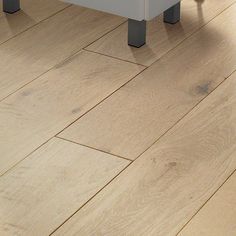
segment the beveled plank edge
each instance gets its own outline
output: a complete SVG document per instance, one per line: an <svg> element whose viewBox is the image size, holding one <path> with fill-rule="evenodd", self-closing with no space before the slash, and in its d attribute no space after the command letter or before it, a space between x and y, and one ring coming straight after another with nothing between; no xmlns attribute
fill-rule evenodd
<svg viewBox="0 0 236 236"><path fill-rule="evenodd" d="M61 138L59 135L66 129L97 106L101 104L104 101L111 96L121 88L123 87L134 79L148 68L149 67L143 66L145 68L142 70L132 78L114 91L90 109L83 114L78 117L78 118L63 129L38 147L28 154L22 159L14 165L9 169L0 175L0 177L7 173L9 171L34 152L49 141L54 137ZM85 46L85 47L74 53L46 71L15 91L10 94L1 100L0 101L1 102L18 91L34 81L48 72L52 70L59 65L74 57L77 54L83 51L86 51L92 53L98 54L99 53L92 51L84 49L88 46ZM165 135L177 124L190 113L194 110L196 106L197 106L221 85L227 78L231 76L231 74L220 83L220 84L205 97L200 101L190 110L182 117L171 127L156 140L139 155L135 160L138 158L149 149ZM126 21L120 24L113 29L110 30L100 37L98 39L94 40L94 42L105 36L107 34L108 34L126 22ZM190 34L190 36L186 38L182 41L175 47L168 51L165 55L182 43L190 37L192 36ZM111 153L108 153L108 154L131 161L134 161L124 157L120 157L115 154ZM208 22L203 26L197 30L192 35L196 33L202 28L204 27L212 21L215 17L213 19ZM101 55L115 59L122 61L124 61L118 58L114 58L107 55L99 54ZM217 15L219 15L230 7L235 4L235 2L229 6L222 11L222 12ZM96 150L101 151L101 150L93 148L93 147L88 146L86 147L91 148ZM125 61L126 63L136 64L136 63ZM81 145L83 144L76 143L76 144ZM72 6L68 6L65 8L67 8ZM54 14L54 15L58 14L58 12ZM64 9L59 12L66 10ZM234 72L230 73L233 74ZM40 21L41 22L45 20ZM66 140L69 141L71 140ZM87 145L82 145L85 146Z"/></svg>
<svg viewBox="0 0 236 236"><path fill-rule="evenodd" d="M87 45L84 46L81 50L82 50L92 53L107 57L117 60L124 62L130 63L136 65L146 68L150 67L149 66L138 63L131 61L127 60L117 57L112 56L107 54L105 54L95 51L89 49L88 47L90 46L99 40L100 40L104 37L109 34L113 31L120 27L128 21L127 19L125 20L121 23L112 29L107 32L103 35L96 39L92 42Z"/></svg>
<svg viewBox="0 0 236 236"><path fill-rule="evenodd" d="M65 138L60 136L53 136L56 138L69 142L82 146L88 148L92 149L96 151L102 152L102 153L114 156L119 158L122 159L126 160L130 162L132 162L134 161L130 159L125 157L120 156L116 154L111 153L97 148L87 145L76 142Z"/></svg>
<svg viewBox="0 0 236 236"><path fill-rule="evenodd" d="M171 130L183 119L197 107L201 103L219 87L223 83L236 71L236 67L235 70L228 75L224 77L220 83L208 94L199 101L189 110L181 117L168 129L157 139L146 148L146 149L133 159L123 156L119 157L133 161L134 161L141 156L148 150L157 142ZM101 104L104 100L108 99L111 96L117 91L129 83L139 75L143 73L144 71L150 67L136 63L128 61L129 60L124 60L98 52L92 50L86 49L87 45L83 50L89 52L94 53L123 61L130 63L131 63L145 67L145 69L139 73L132 79L127 82L113 93L105 99L103 100L99 103L93 108L85 113L80 117L56 135L56 136L60 138L65 138L63 137L65 136L61 135L64 131L75 123L85 115L97 106ZM209 24L216 18L218 17L234 5L236 4L236 0L231 4L214 17L208 22L202 26L193 33L187 37L174 47L167 52L154 62L155 63L165 56L173 50L174 50L187 40L192 37ZM96 149L102 151L101 149L98 149L89 145L86 145L79 142L74 142L81 145L87 146L96 150ZM116 156L120 156L116 154L114 154L116 153L108 152L111 154ZM65 140L72 141L68 139L67 139ZM121 25L124 24L123 22ZM117 28L120 26L116 27Z"/></svg>
<svg viewBox="0 0 236 236"><path fill-rule="evenodd" d="M164 136L168 134L173 128L190 114L194 112L204 101L205 103L206 98L207 98L213 94L216 90L220 89L221 85L227 81L230 80L233 75L236 74L236 69L231 73L215 88L205 97L200 101L186 114L178 121L167 131L157 140L139 156L138 157L136 160L152 147L154 145ZM177 236L188 226L195 217L201 210L214 196L221 188L232 176L232 175L236 173L236 167L222 183L213 193L199 208L187 221L181 228L176 235Z"/></svg>
<svg viewBox="0 0 236 236"><path fill-rule="evenodd" d="M236 175L236 167L232 172L222 183L214 192L205 202L206 203L202 204L203 205L199 207L199 208L192 216L184 225L178 232L176 235L177 236L181 234L184 230L186 228L189 226L194 218L197 217L198 214L214 197L222 188L229 180L235 173ZM231 74L232 76L236 71L236 70Z"/></svg>
<svg viewBox="0 0 236 236"><path fill-rule="evenodd" d="M109 30L100 36L98 38L87 44L83 47L79 49L74 52L69 56L65 58L61 61L56 64L50 68L34 78L33 79L17 89L13 91L6 96L1 99L0 98L0 103L23 88L34 81L50 71L67 61L74 57L74 56L82 51L86 51L88 52L90 51L86 50L83 50L87 47L111 32L126 22L127 20L123 19L125 20L113 28ZM12 37L4 42L0 44L0 46L5 43L6 43L11 40L22 34L36 26L53 17L67 9L74 6L72 3L71 5L67 6L63 9L59 11L47 18L35 24L31 27L28 28L15 36ZM125 62L132 64L139 65L137 64L132 62L126 61ZM118 58L114 58L112 59L116 59L123 62L125 61ZM109 57L110 56L100 54L103 56ZM146 66L140 65L141 66L145 68L147 68ZM96 53L91 51L89 52L91 53Z"/></svg>
<svg viewBox="0 0 236 236"><path fill-rule="evenodd" d="M119 156L97 149L94 148L89 146L84 145L59 137L56 135L54 135L36 148L29 153L22 159L17 162L6 171L1 174L0 177L0 178L5 175L12 170L17 167L19 163L20 163L29 157L34 153L40 149L49 142L54 139L58 139L63 140L63 141L72 143L86 148L91 149L95 151L101 152L108 155L121 159L124 159L122 160L130 162L129 165L133 162L133 161L127 158ZM117 177L120 173L117 175L116 175Z"/></svg>
<svg viewBox="0 0 236 236"><path fill-rule="evenodd" d="M24 85L13 91L6 96L1 99L0 98L0 103L23 88L34 81L50 71L54 69L60 65L74 57L74 56L82 51L86 51L88 52L90 51L84 50L85 46L86 48L90 43L79 49L73 53L69 56L65 58L61 61L50 68L34 78L30 81L24 84ZM114 29L112 29L110 30L101 36L97 39L92 42L93 43L97 41L99 39L112 31ZM58 12L52 16L52 17L65 10L72 6L69 6L64 9ZM38 25L37 23L34 26L29 28L23 32L21 32L23 33L29 30L35 26ZM127 61L126 61L127 63L134 64L138 65L138 64ZM125 22L122 22L122 23L115 27L116 28L123 24ZM114 59L116 59L124 62L125 61L117 58L112 58ZM13 37L12 38L6 41L7 42L15 37ZM145 66L139 65L145 68L148 68ZM44 20L39 22L41 23L45 22L44 21ZM101 55L104 56L108 57L110 56L105 55ZM20 32L16 37L18 36L21 34ZM91 51L89 52L92 53L96 53ZM44 19L47 20L50 18L46 18L48 19ZM2 45L1 43L0 46Z"/></svg>
<svg viewBox="0 0 236 236"><path fill-rule="evenodd" d="M140 72L138 73L129 80L122 85L118 88L116 89L103 99L99 102L93 107L85 112L75 120L55 135L55 137L62 138L64 137L60 136L62 132L64 132L67 128L75 123L84 116L96 107L103 103L103 102L114 94L119 90L124 87L129 83L135 79L138 76L148 69L148 67L141 65L139 65L135 63L131 63L126 61L120 60L121 61L127 63L134 64L141 67L140 68ZM84 52L96 54L98 53L91 51L88 51L83 49L80 51L86 51ZM104 56L110 58L114 60L118 60L115 58L113 58L106 55L100 54L98 55ZM116 154L109 153L109 154L117 156ZM131 160L125 157L121 157L129 160ZM83 145L79 143L78 143L76 144ZM141 68L142 66L143 68L142 70ZM89 148L93 148L95 147L91 147ZM70 140L69 140L67 141L72 141ZM86 146L85 144L84 146Z"/></svg>
<svg viewBox="0 0 236 236"><path fill-rule="evenodd" d="M64 139L58 136L62 132L89 112L111 96L115 93L121 88L125 86L127 84L134 79L144 71L148 68L141 66L139 66L141 71L132 77L126 82L117 88L115 89L106 96L93 106L82 114L77 117L76 119L50 138L46 140L40 145L29 153L23 158L17 162L6 171L1 174L0 173L0 177L6 174L12 169L16 167L19 163L27 158L32 154L39 149L44 145L54 138L57 138ZM26 86L50 71L72 59L78 54L84 52L91 54L97 54L93 52L89 52L83 49L82 49L68 57L51 68L31 81L26 84L14 92L10 94L6 97L4 99L0 100L0 104L2 102L9 97L22 89ZM127 158L116 155L111 153L106 153L108 154L131 162L133 160L131 160ZM89 148L95 150L105 153L104 151L91 147L77 143L74 142L75 144ZM63 139L66 141L71 142L70 140ZM116 60L117 59L111 58L112 60ZM129 62L126 62L122 61L125 63L129 63ZM133 63L130 63L131 64L133 65Z"/></svg>
<svg viewBox="0 0 236 236"><path fill-rule="evenodd" d="M203 103L206 98L217 90L220 89L220 85L221 85L227 81L236 73L236 69L226 78L210 93L205 97L197 104L184 116L178 121L157 140L148 148L134 160L133 160L118 174L108 183L99 191L88 201L82 206L62 224L55 229L49 236L51 236L59 229L65 224L77 213L85 206L94 198L104 189L110 184L112 183L112 181L119 177L120 174L127 169L139 158L154 145L164 136L168 134L173 128L189 115L195 112L195 109L199 109L197 108ZM236 174L236 169L229 174L229 175L222 183L214 192L199 208L190 218L178 232L176 235L177 236L178 236L181 231L186 227L197 214L207 203L220 189L230 178L235 172Z"/></svg>
<svg viewBox="0 0 236 236"><path fill-rule="evenodd" d="M162 138L166 135L178 124L196 109L197 109L199 105L200 107L202 103L217 90L220 89L220 86L233 76L235 73L236 75L236 67L233 71L222 80L211 92L204 97L197 103L177 121L167 130L156 140L140 154L138 155L136 159L132 160L135 161L147 151L154 145ZM235 170L236 172L236 169Z"/></svg>
<svg viewBox="0 0 236 236"><path fill-rule="evenodd" d="M87 46L84 48L82 49L88 52L91 52L99 55L104 56L115 59L121 61L126 62L137 65L147 68L150 66L145 65L135 62L124 59L122 59L118 57L113 56L101 53L101 52L91 50L87 48ZM96 39L95 43L97 41ZM124 21L123 23L125 23Z"/></svg>
<svg viewBox="0 0 236 236"><path fill-rule="evenodd" d="M204 102L204 100L208 98L211 94L215 92L215 90L219 88L233 73L232 73L219 83L208 95L203 98L198 102L188 111L178 120L168 129L156 140L148 147L134 159L134 161L136 160L152 147L154 145L162 138L166 135L178 124L190 114L199 106Z"/></svg>
<svg viewBox="0 0 236 236"><path fill-rule="evenodd" d="M126 159L121 158L125 161L127 161L127 165L111 179L102 187L91 197L83 204L71 215L66 219L48 235L50 236L52 235L60 228L66 223L75 215L86 205L93 199L110 184L112 183L114 179L115 179L129 167L129 166L134 162ZM114 157L118 157L109 153L105 153L107 154ZM101 152L98 150L96 150L92 148L94 151L98 151ZM56 138L61 139L57 137L54 137L51 139ZM72 141L65 140L64 141L70 142ZM78 145L83 146L81 145L76 143L74 144ZM85 145L84 147L86 147ZM89 148L88 146L87 148Z"/></svg>
<svg viewBox="0 0 236 236"><path fill-rule="evenodd" d="M70 219L83 207L90 201L105 188L116 178L126 169L132 164L131 160L124 158L128 161L130 161L131 162L114 177L104 186L95 194L87 201L75 212L68 218L49 235L51 235L64 224ZM208 96L212 94L215 90L219 88L220 85L226 81L235 71L234 71L213 90L189 111L169 129L157 140L141 154L138 156L140 156L156 143L161 138L165 135L178 123L183 119L205 100ZM190 222L193 218L207 203L222 186L227 182L230 177L234 174L235 170L230 174L230 175L214 193L201 207L192 217L179 232ZM13 168L19 163L25 159L33 153L39 149L53 138L61 138L56 135L55 135L37 148L16 164L6 172L4 174L11 170ZM137 76L137 75L134 77L114 92L100 102L101 104L101 102L109 97L118 90ZM81 50L72 55L64 60L65 61L72 57L76 54L83 50L82 48ZM201 27L192 34L194 34L210 22L210 21ZM192 36L190 34L190 36L186 38L177 45L176 47L188 38ZM91 147L86 146L84 147L95 149L93 150L102 151ZM46 72L44 74L53 69L56 66L54 66ZM93 53L97 53L86 49L84 50ZM226 7L221 13L224 11L230 7ZM94 106L91 110L98 105L100 104L98 102L98 104ZM79 119L89 111L88 111L82 115ZM115 154L108 153L106 154L113 155ZM115 59L122 60L118 58L117 58L113 58ZM64 139L66 141L71 142L71 141ZM80 145L82 145L78 143L74 144ZM170 50L170 51L174 49L175 47L171 49ZM111 57L108 55L103 55L106 56ZM139 73L141 73L145 70L144 68L144 70ZM234 2L231 6L235 4ZM104 35L100 37L102 38ZM98 40L98 39L94 41L94 42ZM170 52L168 50L168 52L166 54ZM119 27L118 25L116 28ZM114 29L110 30L113 31ZM108 34L109 32L105 33ZM29 82L30 83L34 81ZM135 64L137 63L132 63Z"/></svg>
<svg viewBox="0 0 236 236"><path fill-rule="evenodd" d="M108 32L101 36L97 39L96 39L92 42L87 45L86 45L82 48L87 50L88 51L90 51L86 49L86 48L93 44L97 41L101 39L105 36L112 32L124 24L128 21L125 17L124 19L123 17L124 21L112 29L108 31ZM115 58L115 59L119 59L119 60L123 61L123 60L119 58ZM111 57L108 55L103 55L105 56ZM95 53L97 52L91 51ZM94 11L96 11L95 9ZM107 14L109 14L108 12ZM102 55L104 54L100 54ZM135 62L134 64L136 64Z"/></svg>
<svg viewBox="0 0 236 236"><path fill-rule="evenodd" d="M55 232L64 224L70 219L83 207L90 201L105 188L116 178L125 170L131 165L133 161L126 158L123 158L126 160L131 162L123 169L104 186L95 194L87 201L75 212L59 226L51 233L49 234L51 235ZM223 83L233 74L234 74L236 70L235 70L228 76L213 90L205 97L200 101L187 113L180 119L169 129L157 140L141 154L140 153L139 157L150 148L157 142L165 135L176 125L190 113L198 106L210 95ZM236 170L234 170L222 184L214 193L199 209L178 233L178 235L195 216L219 190L228 180L235 172ZM12 169L16 166L22 161L28 157L33 153L39 149L46 144L46 143L55 138L59 138L61 139L63 138L57 136L63 131L60 131L60 132L46 141L30 153L23 159L21 160L4 173L1 175L3 175ZM92 108L88 111L86 113L82 114L80 118L76 119L78 120L88 112L94 108L122 87L124 86L136 77L138 74L137 75L123 85ZM98 53L90 50L86 50L87 45L86 47L82 49L70 56L63 61L65 61L72 57L81 51L85 51L93 53ZM176 47L184 41L190 37L198 31L205 26L216 17L216 16L213 18L203 26L201 27L192 34L179 43ZM103 152L103 151L77 143L73 142L73 143L90 148L94 150ZM53 69L61 63L56 64L58 65L52 67L48 71L37 77L37 78L41 76L49 71ZM228 7L223 10L219 15L231 6L235 4L235 2ZM113 29L108 32L99 38L101 38L105 36L105 35L114 30L115 29ZM22 88L26 86L27 85L24 85L16 91L11 94L13 94ZM104 152L105 153L114 156L118 157L119 156L113 154ZM175 47L171 49L165 54L167 54L168 53L175 48ZM62 10L59 11L59 12L64 10L69 7L68 6ZM139 73L140 74L147 68L144 64L146 68ZM113 58L118 60L125 61L117 58ZM45 20L47 19L41 20L38 24ZM110 57L109 55L105 55L101 54L101 55ZM70 140L63 139L66 141L71 142ZM72 122L69 126L75 122L77 121ZM124 62L128 62L131 63L133 62L126 61ZM54 15L58 14L58 12L54 14ZM94 42L98 40L100 39L96 39ZM17 35L24 33L22 32ZM26 30L26 31L31 28L31 27ZM28 84L32 82L34 81L27 83ZM118 158L122 158L124 157L120 157ZM52 17L51 15L49 18ZM118 28L119 26L115 27ZM13 38L16 37L15 35ZM32 26L33 27L36 25Z"/></svg>
<svg viewBox="0 0 236 236"><path fill-rule="evenodd" d="M32 83L36 80L43 76L54 69L55 69L59 66L63 64L67 61L71 59L83 50L84 49L80 49L80 50L72 54L68 57L58 63L45 71L31 80L15 90L10 93L6 96L1 99L0 98L0 103L7 99L9 97L13 95L28 85Z"/></svg>
<svg viewBox="0 0 236 236"><path fill-rule="evenodd" d="M26 32L36 26L53 17L60 13L68 8L72 6L72 4L68 4L68 5L64 7L56 12L53 13L49 16L37 22L36 22L30 26L23 30L18 33L15 34L15 35L0 43L0 46L15 38L20 35Z"/></svg>
<svg viewBox="0 0 236 236"><path fill-rule="evenodd" d="M178 232L176 235L177 236L181 234L188 225L190 225L192 221L198 214L208 203L208 202L212 200L211 199L215 198L214 197L229 180L235 173L236 175L236 168L225 180L215 191L206 201L193 215L184 225Z"/></svg>
<svg viewBox="0 0 236 236"><path fill-rule="evenodd" d="M172 129L176 124L190 112L196 106L203 100L208 96L218 87L233 73L236 68L236 64L234 68L234 67L230 69L230 70L220 77L221 82L213 87L215 87L215 88L207 94L199 101L192 107L186 110L178 120L166 131L166 129L157 140L154 136L153 143L140 153L136 155L132 158L131 157L124 154L113 152L109 152L114 155L119 155L131 160L134 160L145 152L158 140L165 135L165 133ZM228 10L236 5L236 1L234 0L234 3L231 4L223 10L218 15L213 18L206 24L190 36L188 37L176 46L165 54L159 59L154 63L158 63L158 61L166 57L169 52L170 54L172 50L176 50L176 48L181 47L182 42L185 46L185 40L189 40L194 39L203 29L204 31L204 27L208 27L214 21L223 14L227 13ZM103 148L102 147L98 147L99 145L92 144L87 142L88 143L84 145L87 145L93 148L95 148L96 145L99 150ZM111 56L107 55L90 50L84 49L85 50L91 52L97 53L97 54L109 57ZM59 134L60 138L65 136L62 133L64 130ZM84 143L77 140L72 140L80 144ZM71 137L66 137L69 141ZM71 124L72 126L76 121ZM115 57L110 57L113 58ZM150 67L145 67L148 68Z"/></svg>
<svg viewBox="0 0 236 236"><path fill-rule="evenodd" d="M113 176L109 181L102 186L87 200L77 209L74 212L74 213L67 218L55 229L48 235L50 235L52 234L65 223L72 217L85 205L91 200L98 194L109 184L119 175L126 169L127 169L130 164L132 163L131 161L126 159L120 158L121 159L122 159L125 165L124 166L118 173ZM42 148L51 141L54 140L61 140L61 141L66 143L70 143L74 145L81 146L82 148L89 149L94 152L99 152L105 154L109 159L109 156L113 158L115 158L117 157L109 153L107 153L97 150L84 146L80 145L76 143L53 136L53 137L48 140L43 144L29 154L25 158L20 161L6 172L4 173L7 173L13 170L19 163L23 161L28 157L29 157Z"/></svg>
<svg viewBox="0 0 236 236"><path fill-rule="evenodd" d="M147 68L150 67L158 61L163 57L170 53L173 50L183 43L186 40L191 37L207 25L217 17L220 15L229 8L236 4L236 0L234 2L225 8L202 25L187 36L172 48L171 48L164 53L164 54L159 57L149 65L142 64L138 63L123 59L119 57L115 57L110 55L107 53L102 53L95 50L89 49L89 47L97 41L101 39L103 39L101 38L107 35L107 34L103 36L99 39L95 40L94 42L90 44L83 48L87 51L93 52L102 55L114 58L115 59L123 60L124 61L133 63L139 65L147 67ZM111 31L110 33L116 29L116 28L112 30ZM125 22L121 24L121 25L125 23Z"/></svg>
<svg viewBox="0 0 236 236"><path fill-rule="evenodd" d="M186 40L191 37L198 32L203 28L206 26L216 18L221 15L221 14L227 10L235 4L236 4L236 0L234 2L225 8L213 17L207 22L205 23L201 26L191 33L184 39L180 42L174 47L168 51L162 56L158 59L152 63L151 64L150 66L154 64L156 61L160 60L163 56L167 54L174 49L184 42Z"/></svg>

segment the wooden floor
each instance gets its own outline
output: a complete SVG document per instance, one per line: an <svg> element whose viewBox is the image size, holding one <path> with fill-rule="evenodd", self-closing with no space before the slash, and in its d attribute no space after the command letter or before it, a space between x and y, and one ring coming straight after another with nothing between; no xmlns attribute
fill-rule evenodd
<svg viewBox="0 0 236 236"><path fill-rule="evenodd" d="M181 22L175 25L164 24L161 16L148 23L147 45L139 49L127 47L127 19L63 3L57 0L21 0L22 10L14 15L5 15L0 8L0 236L44 236L48 235L105 236L175 236L236 236L236 47L236 0L183 0Z"/></svg>

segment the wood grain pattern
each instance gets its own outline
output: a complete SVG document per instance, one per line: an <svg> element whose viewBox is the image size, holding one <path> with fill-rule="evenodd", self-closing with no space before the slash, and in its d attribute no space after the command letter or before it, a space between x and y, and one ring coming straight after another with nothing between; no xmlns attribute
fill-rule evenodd
<svg viewBox="0 0 236 236"><path fill-rule="evenodd" d="M0 174L3 173L39 146L56 134L117 89L132 78L143 69L142 67L103 56L87 52L81 52L75 56L23 88L0 103Z"/></svg>
<svg viewBox="0 0 236 236"><path fill-rule="evenodd" d="M138 159L133 163L117 178L58 230L55 234L64 236L75 235L124 235L173 236L177 233L226 179L236 168L236 74L235 74L219 87L173 128L168 134L163 137Z"/></svg>
<svg viewBox="0 0 236 236"><path fill-rule="evenodd" d="M200 101L204 98L229 75L236 69L236 16L235 18L236 5L234 5L190 38L169 53L115 94L63 132L60 136L73 141L131 159L135 159L139 155L164 133L170 128Z"/></svg>
<svg viewBox="0 0 236 236"><path fill-rule="evenodd" d="M236 235L236 225L235 221L236 217L236 207L235 209L236 203L236 174L234 174L220 189L213 197L198 213L190 222L177 236L200 236L198 235L205 236L229 236Z"/></svg>
<svg viewBox="0 0 236 236"><path fill-rule="evenodd" d="M14 14L7 14L3 12L2 7L2 0L0 0L0 44L22 32L32 26L56 13L61 10L65 8L70 5L57 0L21 0L21 11Z"/></svg>
<svg viewBox="0 0 236 236"><path fill-rule="evenodd" d="M124 21L122 18L99 12L75 6L72 6L67 8L53 17L40 23L26 32L0 46L0 99L5 97L27 83L31 81L54 66L78 51Z"/></svg>
<svg viewBox="0 0 236 236"><path fill-rule="evenodd" d="M0 179L0 235L4 236L21 235L37 236L48 235L59 225L87 201L125 167L129 162L120 158L115 157L68 142L63 141L59 139L53 139L18 165L8 173Z"/></svg>
<svg viewBox="0 0 236 236"><path fill-rule="evenodd" d="M226 0L222 1L216 0L205 1L199 0L183 0L181 12L182 10L181 22L175 25L164 24L162 16L148 22L147 45L138 49L132 48L127 45L127 23L118 28L94 43L87 49L104 54L134 62L148 66L161 57L167 52L172 49L191 34L197 30L216 16L222 11L236 1L234 0Z"/></svg>

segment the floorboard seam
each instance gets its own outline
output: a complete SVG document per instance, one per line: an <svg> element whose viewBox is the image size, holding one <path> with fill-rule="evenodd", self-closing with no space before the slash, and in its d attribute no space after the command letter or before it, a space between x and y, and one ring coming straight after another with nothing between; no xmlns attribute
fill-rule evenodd
<svg viewBox="0 0 236 236"><path fill-rule="evenodd" d="M128 83L135 78L145 70L148 68L145 68L142 70L128 81L122 85L118 88L116 89L110 94L104 98L99 102L93 106L84 113L77 118L71 123L69 124L57 133L55 134L50 138L44 142L35 149L28 154L26 156L11 167L0 175L0 177L6 174L7 173L22 161L29 157L29 156L40 148L56 136L58 137L60 133L61 133L70 126L80 119L89 112L99 105L104 101L111 96L121 88L125 86ZM32 81L27 84L29 84L34 81ZM0 101L0 103L4 100L4 99ZM46 71L44 74L47 73ZM25 87L24 85L22 88ZM10 96L9 94L8 98ZM75 53L76 54L79 52ZM49 70L50 71L52 68ZM34 80L36 80L35 78Z"/></svg>
<svg viewBox="0 0 236 236"><path fill-rule="evenodd" d="M144 152L143 153L139 155L136 159L131 162L119 173L110 181L102 188L90 199L84 204L75 212L67 219L53 231L49 236L53 235L53 234L67 222L77 213L94 198L104 189L109 185L112 184L113 181L120 176L121 173L123 172L137 160ZM156 140L154 144L149 147L146 151L157 142L165 135L176 125L185 117L190 113L211 94L225 82L234 72L233 72L227 77L214 89L205 97L199 102L187 113L177 122L169 129L157 140ZM200 210L214 195L234 173L236 170L236 168L226 179L220 186L220 187L216 189L216 190L213 194L203 205L191 218L180 230L177 234L178 235L183 229L191 220Z"/></svg>
<svg viewBox="0 0 236 236"><path fill-rule="evenodd" d="M144 152L143 153L139 155L136 159L131 162L119 173L110 181L102 188L90 199L85 203L78 209L67 219L52 232L49 236L53 235L53 234L67 222L77 213L86 205L94 198L104 189L109 185L112 184L113 181L120 176L121 172L122 173L138 159ZM206 97L202 100L181 119L173 126L164 133L155 143L157 142L166 134L178 123L186 116L197 106L203 101ZM208 96L216 90L226 79L223 81L213 90L212 91ZM151 146L147 149L148 150ZM231 173L230 177L232 175ZM229 178L228 176L227 180ZM217 190L216 191L217 193Z"/></svg>
<svg viewBox="0 0 236 236"><path fill-rule="evenodd" d="M95 51L85 48L82 49L88 52L93 53L107 57L118 60L123 62L127 62L135 65L141 66L146 68L150 67L149 66L142 64L134 62L128 60L122 59L121 58L112 56L105 54Z"/></svg>
<svg viewBox="0 0 236 236"><path fill-rule="evenodd" d="M183 42L191 37L207 25L217 17L223 13L225 11L236 3L236 1L234 1L234 2L225 8L216 15L214 16L207 22L195 30L191 33L185 38L182 40L176 45L172 48L170 49L157 59L150 64L151 65L146 65L138 63L137 63L127 60L117 57L116 57L106 54L89 49L87 48L91 45L97 41L101 39L106 35L110 33L115 30L123 24L125 24L127 21L124 22L117 27L113 29L109 32L103 36L102 36L94 41L95 42L91 43L83 48L84 50L92 52L105 56L109 57L123 61L128 62L142 66L148 67L152 67L151 66L162 58L176 48L183 43Z"/></svg>
<svg viewBox="0 0 236 236"><path fill-rule="evenodd" d="M168 129L155 141L147 148L140 154L138 156L135 160L136 160L141 156L147 151L162 138L166 135L182 120L186 117L198 106L210 95L224 83L229 77L225 78L212 90L212 91L198 102L185 114L177 121Z"/></svg>
<svg viewBox="0 0 236 236"><path fill-rule="evenodd" d="M114 154L110 152L105 151L97 148L94 148L94 147L79 143L65 138L58 136L54 136L54 137L65 141L68 142L81 146L91 149L95 151L101 152L107 154L118 158L121 159L131 162L134 161L130 159L125 157L120 156L116 154Z"/></svg>
<svg viewBox="0 0 236 236"><path fill-rule="evenodd" d="M20 87L6 96L1 99L0 98L0 103L6 99L20 90L29 84L40 78L42 76L55 68L59 65L63 63L73 57L77 54L82 51L87 51L89 50L84 50L83 46L82 48L77 51L77 50L69 56L65 58L64 59L41 74L37 76L30 81ZM98 38L101 38L113 30L115 29L112 29L110 30L100 37ZM31 28L32 28L37 25L37 24L24 31L21 33L25 32ZM68 6L62 10L60 12L68 8L72 6L71 4L70 6ZM125 22L123 22L116 27L114 28L116 28L123 24ZM87 43L85 47L87 47L91 44L89 43L88 45ZM10 39L6 41L6 42L14 38L16 38L14 37ZM58 12L53 15L54 16L59 13L59 12ZM19 36L19 33L18 35L15 37ZM98 40L97 38L94 42L97 40ZM52 17L51 15L49 18ZM43 21L39 22L42 23L42 22ZM2 45L1 43L0 46Z"/></svg>
<svg viewBox="0 0 236 236"><path fill-rule="evenodd" d="M180 45L185 41L197 33L203 28L209 24L211 22L225 11L231 7L235 4L236 4L236 1L234 1L234 2L225 8L219 13L212 18L207 22L198 28L194 31L181 41L175 46L169 50L163 55L159 58L150 64L149 67L151 66L158 61L164 56L166 55L176 48Z"/></svg>
<svg viewBox="0 0 236 236"><path fill-rule="evenodd" d="M195 105L172 126L168 129L153 143L134 160L133 161L129 159L91 147L78 143L56 136L58 135L74 123L76 122L111 96L115 93L120 89L125 86L146 70L148 67L144 68L144 69L121 86L103 99L87 111L61 131L54 136L49 139L28 154L9 169L2 174L0 176L2 176L10 171L15 167L22 161L29 157L33 153L39 149L55 137L70 142L86 147L99 151L130 161L125 167L97 192L80 207L68 218L55 229L50 235L53 234L67 222L86 205L93 199L110 184L117 178L136 160L140 157L147 151L164 136L186 117L210 95L224 83L235 71L235 70L220 83L208 94ZM168 51L158 59L150 65L150 66L159 60L171 51L173 50L189 38L211 22L213 20L233 5L236 3L234 2L220 13L213 18L211 20L195 31L173 48ZM228 180L235 172L236 170L234 170L209 198L198 210L185 225L181 228L177 234L178 235L189 223L207 203L219 190ZM23 86L10 94L6 97L1 100L0 103L5 99L18 91L42 76L52 70L56 65L51 68ZM69 5L63 9L59 11L47 18L39 22L33 26L20 33L6 41L0 44L1 45L6 42L16 37L22 33L50 18L62 11L70 7ZM88 45L86 47L69 56L65 60L72 57L78 53L83 50L93 53L98 53L96 52L85 49ZM101 38L103 37L117 28L121 25L125 23L125 21L118 26L100 37ZM101 55L110 57L116 59L120 59L118 58L112 57L108 55ZM100 39L97 39L89 45L95 42ZM125 62L133 63L129 61L125 61Z"/></svg>
<svg viewBox="0 0 236 236"><path fill-rule="evenodd" d="M22 159L20 160L12 166L7 170L1 174L0 173L0 178L4 175L6 174L16 167L18 164L26 159L35 152L41 148L41 147L45 145L54 138L54 136L52 137L51 138L47 140L32 151L28 154Z"/></svg>
<svg viewBox="0 0 236 236"><path fill-rule="evenodd" d="M184 225L178 232L176 235L177 236L185 229L183 228L186 228L193 219L201 210L215 195L221 188L231 177L236 171L236 169L232 171L232 172L214 192L206 201L193 215Z"/></svg>
<svg viewBox="0 0 236 236"><path fill-rule="evenodd" d="M67 222L76 214L86 205L92 200L103 190L112 182L122 173L133 163L131 162L125 167L115 176L106 184L96 193L81 206L68 218L63 222L54 230L48 235L50 236L52 235Z"/></svg>
<svg viewBox="0 0 236 236"><path fill-rule="evenodd" d="M72 6L71 4L58 11L49 16L44 19L43 19L36 23L31 26L30 26L26 29L13 36L6 40L0 43L0 46L15 38L31 29L36 26L53 17L60 13L68 8Z"/></svg>
<svg viewBox="0 0 236 236"><path fill-rule="evenodd" d="M133 80L147 69L149 68L145 68L142 70L133 77L118 88L114 90L114 91L99 102L87 111L80 116L78 118L68 125L55 135L56 136L58 136L69 127L75 123L84 116L88 113L94 109L110 97L119 90L125 86Z"/></svg>
<svg viewBox="0 0 236 236"><path fill-rule="evenodd" d="M122 25L126 23L127 21L127 19L123 19L125 20L114 28L110 30L103 35L96 39L92 42L82 48L84 49L88 47L97 41L101 39L105 36L107 35L118 28Z"/></svg>

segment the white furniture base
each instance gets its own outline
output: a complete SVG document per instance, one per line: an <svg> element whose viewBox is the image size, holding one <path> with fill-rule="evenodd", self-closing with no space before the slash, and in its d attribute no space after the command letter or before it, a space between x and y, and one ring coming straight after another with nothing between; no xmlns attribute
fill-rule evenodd
<svg viewBox="0 0 236 236"><path fill-rule="evenodd" d="M164 12L164 22L168 23L173 24L177 23L180 19L180 0L65 0L63 1L86 7L122 16L128 18L128 43L130 46L139 47L143 46L146 42L146 21L151 19L159 15ZM20 0L3 0L3 11L7 13L13 13L20 10Z"/></svg>

